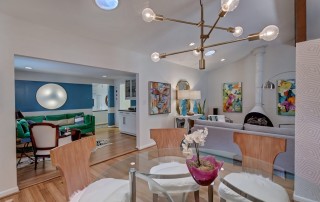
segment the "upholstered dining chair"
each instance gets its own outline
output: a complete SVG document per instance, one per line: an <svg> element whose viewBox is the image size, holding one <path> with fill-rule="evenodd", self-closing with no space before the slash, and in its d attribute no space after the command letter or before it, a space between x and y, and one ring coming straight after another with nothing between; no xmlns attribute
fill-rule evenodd
<svg viewBox="0 0 320 202"><path fill-rule="evenodd" d="M91 153L96 147L96 139L94 135L89 137L83 138L72 142L69 144L59 147L55 148L50 151L52 164L58 168L62 175L65 186L67 197L71 201L79 201L81 197L81 201L114 201L117 199L125 201L129 201L129 184L128 180L124 180L109 178L102 179L92 183L90 172L90 168L89 161Z"/></svg>
<svg viewBox="0 0 320 202"><path fill-rule="evenodd" d="M184 139L184 135L188 133L186 128L167 128L165 129L150 129L150 136L156 143L157 149L174 148L180 148L181 144ZM167 189L168 194L179 193L183 193L183 198L187 192L194 192L195 201L199 201L199 185L194 181L192 177L188 177L186 178L175 179L163 180L154 180L158 183L164 188ZM186 164L182 164L175 162L169 163L164 163L157 166L151 168L150 173L155 174L179 174L177 173L172 173L172 169L170 167L174 168L174 170L179 170L184 173L188 172ZM149 186L151 191L154 193L154 201L158 201L158 195L155 189L151 186ZM165 152L160 154L165 155Z"/></svg>
<svg viewBox="0 0 320 202"><path fill-rule="evenodd" d="M72 141L70 137L63 138L59 138L60 133L59 130L59 126L49 123L34 123L30 125L30 136L32 143L34 153L35 161L35 171L37 168L37 161L39 157L43 157L43 164L45 167L45 159L46 157L50 157L50 150L54 148L68 143Z"/></svg>
<svg viewBox="0 0 320 202"><path fill-rule="evenodd" d="M282 138L267 136L263 136L241 133L235 132L233 136L234 141L240 148L242 155L242 167L245 168L242 173L231 173L224 177L227 182L222 181L223 183L220 183L218 191L221 199L221 201L246 201L265 201L286 202L290 200L285 189L272 181L274 161L278 154L286 151L286 139ZM242 194L245 193L246 198L237 193L237 186L233 185L240 185ZM245 173L246 169L256 171L261 175ZM231 183L235 190L232 190L224 184L225 183Z"/></svg>

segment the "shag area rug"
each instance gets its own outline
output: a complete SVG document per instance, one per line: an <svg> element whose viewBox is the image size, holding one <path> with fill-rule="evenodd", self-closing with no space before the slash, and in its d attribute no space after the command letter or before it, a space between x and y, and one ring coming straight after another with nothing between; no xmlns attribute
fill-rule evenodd
<svg viewBox="0 0 320 202"><path fill-rule="evenodd" d="M99 149L108 145L113 144L107 139L100 139L102 140L97 140L96 143L96 149Z"/></svg>

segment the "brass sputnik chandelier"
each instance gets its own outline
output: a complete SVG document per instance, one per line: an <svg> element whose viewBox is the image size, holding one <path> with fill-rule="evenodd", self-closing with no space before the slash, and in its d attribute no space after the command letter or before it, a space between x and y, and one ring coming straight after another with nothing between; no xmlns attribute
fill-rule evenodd
<svg viewBox="0 0 320 202"><path fill-rule="evenodd" d="M151 8L145 8L142 13L143 20L147 22L156 21L168 21L186 24L196 26L200 28L200 46L195 48L176 52L168 53L162 53L154 52L151 56L152 61L157 62L161 59L173 55L189 52L193 52L200 55L201 57L199 61L199 69L201 70L205 69L205 65L204 52L206 48L209 48L242 41L246 40L250 41L259 40L271 41L277 38L279 32L279 28L274 25L270 25L266 27L259 33L250 34L246 37L214 44L209 45L205 45L206 40L209 38L211 33L215 29L223 30L233 34L236 37L240 37L243 32L243 27L230 27L226 28L216 26L221 18L225 17L227 13L232 11L236 9L238 5L240 0L221 0L221 9L217 19L212 26L205 24L204 19L204 12L203 7L202 0L200 0L201 14L201 20L197 23L180 20L164 17L165 16L155 14ZM205 35L204 28L210 28L209 32Z"/></svg>

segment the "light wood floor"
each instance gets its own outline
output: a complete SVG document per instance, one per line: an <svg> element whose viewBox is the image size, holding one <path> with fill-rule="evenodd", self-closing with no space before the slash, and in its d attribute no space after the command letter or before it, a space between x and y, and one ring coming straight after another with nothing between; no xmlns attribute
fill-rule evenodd
<svg viewBox="0 0 320 202"><path fill-rule="evenodd" d="M63 202L67 201L64 192L64 185L62 181L61 177L58 177L29 187L21 190L20 192L11 196L1 199L0 198L0 202L15 202L50 201L48 202L55 201ZM138 153L153 150L157 148L152 147L141 151L135 151L119 157L93 165L91 168L92 180L99 179L106 177L111 177L109 172L112 165L130 157L132 157ZM141 197L136 201L144 201L142 202L152 201L152 194L148 191L149 189L146 184L139 187L137 187L137 191ZM281 185L286 188L291 200L293 193L293 180L285 180L287 181L280 180L282 181ZM230 163L225 162L224 165L225 170L223 171L222 175L228 174L228 172L236 171L240 168ZM201 187L200 192L200 201L202 202L207 201L207 187ZM216 180L214 187L214 201L220 201L217 191L219 184L219 180ZM188 196L187 201L194 201L193 194L189 193ZM160 198L159 202L160 201L166 201ZM278 181L278 178L273 180ZM128 169L127 167L122 169ZM126 178L127 176L122 177Z"/></svg>
<svg viewBox="0 0 320 202"><path fill-rule="evenodd" d="M102 139L108 139L112 144L106 146L96 150L92 155L90 161L92 165L126 154L132 152L136 150L136 137L120 133L118 128L109 128L105 127L96 129L96 136L97 140ZM59 177L60 175L56 168L51 165L51 161L46 161L43 168L43 162L39 162L37 170L34 170L34 164L29 164L31 165L21 168L17 169L18 185L19 189L23 189L30 186L52 179Z"/></svg>

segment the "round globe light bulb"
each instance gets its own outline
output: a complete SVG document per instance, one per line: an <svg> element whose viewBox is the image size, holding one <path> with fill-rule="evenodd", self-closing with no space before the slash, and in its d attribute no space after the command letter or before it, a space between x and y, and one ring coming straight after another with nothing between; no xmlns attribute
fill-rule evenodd
<svg viewBox="0 0 320 202"><path fill-rule="evenodd" d="M158 52L154 52L153 54L152 52L151 59L153 62L158 62L160 59L160 54Z"/></svg>
<svg viewBox="0 0 320 202"><path fill-rule="evenodd" d="M243 28L239 26L237 28L236 26L233 34L234 37L238 37L242 35L243 33Z"/></svg>
<svg viewBox="0 0 320 202"><path fill-rule="evenodd" d="M200 51L196 50L193 50L192 54L195 56L199 56L200 55Z"/></svg>
<svg viewBox="0 0 320 202"><path fill-rule="evenodd" d="M267 41L271 41L277 38L277 37L279 33L279 28L277 26L273 25L270 25L266 27L260 32L259 37L259 38L264 40Z"/></svg>
<svg viewBox="0 0 320 202"><path fill-rule="evenodd" d="M236 9L239 4L239 1L241 0L221 0L221 9L225 12L230 12Z"/></svg>
<svg viewBox="0 0 320 202"><path fill-rule="evenodd" d="M154 20L156 15L155 14L152 9L148 8L145 8L142 12L142 16L144 21L149 22L150 22Z"/></svg>

